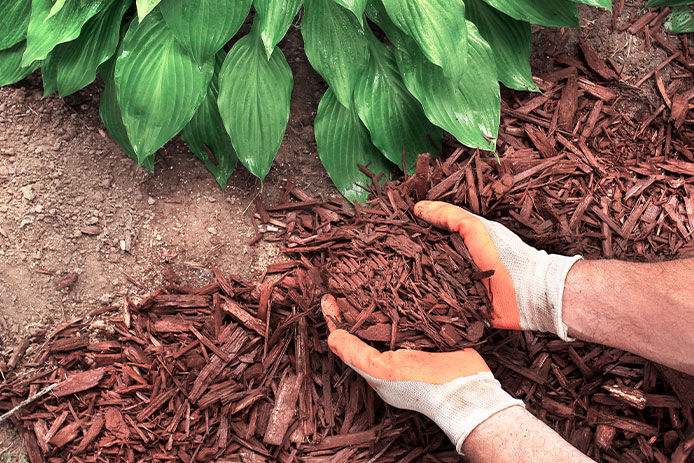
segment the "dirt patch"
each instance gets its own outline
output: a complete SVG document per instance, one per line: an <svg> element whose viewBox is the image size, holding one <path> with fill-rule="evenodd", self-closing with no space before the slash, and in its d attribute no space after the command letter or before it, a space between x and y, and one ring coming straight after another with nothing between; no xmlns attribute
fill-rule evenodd
<svg viewBox="0 0 694 463"><path fill-rule="evenodd" d="M620 28L631 21L632 16L641 11L643 6L640 1L638 6L625 6L623 13L616 20L614 30L612 26L612 13L606 10L579 4L580 29L568 29L533 27L533 53L531 64L534 74L538 75L553 71L555 67L553 58L561 54L567 54L571 56L580 56L579 41L584 40L595 50L602 59L611 59L619 67L620 75L622 79L616 87L620 92L620 101L618 109L627 113L631 119L640 119L644 113L654 109L663 102L652 79L648 80L638 87L634 86L643 76L654 69L668 57L662 49L652 45L647 45L643 39L626 30L619 32ZM667 66L660 72L666 86L670 82L670 68Z"/></svg>
<svg viewBox="0 0 694 463"><path fill-rule="evenodd" d="M276 162L263 185L242 167L234 174L226 191L221 191L210 174L178 138L167 145L158 153L154 175L138 168L106 134L98 116L98 92L93 86L63 101L54 96L41 100L41 78L36 74L15 87L0 89L0 228L0 255L3 261L0 265L0 325L4 349L30 328L77 316L97 304L107 304L119 295L136 296L140 291L125 275L151 288L165 268L171 267L185 282L196 283L210 279L208 268L215 267L249 277L277 258L276 248L263 242L253 248L247 245L255 234L248 212L256 194L269 203L277 200L287 179L294 179L305 189L322 197L336 194L316 155L312 124L316 104L325 87L300 54L300 35L292 32L284 45L295 75L291 122ZM73 288L57 292L54 278L73 271L79 276Z"/></svg>

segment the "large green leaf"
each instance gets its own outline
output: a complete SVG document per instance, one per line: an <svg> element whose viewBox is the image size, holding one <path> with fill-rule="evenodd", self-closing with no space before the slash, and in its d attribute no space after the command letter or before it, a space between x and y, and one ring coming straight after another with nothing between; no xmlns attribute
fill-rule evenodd
<svg viewBox="0 0 694 463"><path fill-rule="evenodd" d="M36 69L39 63L33 63L28 66L21 66L22 57L26 45L26 41L22 41L7 49L0 51L0 86L9 85L21 80Z"/></svg>
<svg viewBox="0 0 694 463"><path fill-rule="evenodd" d="M65 5L67 0L56 0L51 9L46 19L48 19L56 15Z"/></svg>
<svg viewBox="0 0 694 463"><path fill-rule="evenodd" d="M398 66L408 90L420 101L429 120L433 123L449 132L467 146L495 152L495 140L497 136L500 119L500 95L492 49L480 35L474 24L468 23L468 50L467 65L463 77L458 86L443 74L440 68L432 64L416 49L408 53L397 50L396 55Z"/></svg>
<svg viewBox="0 0 694 463"><path fill-rule="evenodd" d="M368 0L334 0L334 1L350 11L351 11L358 20L361 26L363 23L363 16Z"/></svg>
<svg viewBox="0 0 694 463"><path fill-rule="evenodd" d="M483 38L488 42L491 47L496 63L498 78L507 87L519 90L539 91L532 77L529 61L532 50L532 37L529 23L517 20L489 6L483 0L466 0L468 18L474 22Z"/></svg>
<svg viewBox="0 0 694 463"><path fill-rule="evenodd" d="M367 199L368 192L358 185L369 187L371 180L359 170L358 164L369 165L369 169L376 174L382 173L389 174L391 165L371 142L368 131L361 122L354 106L344 107L337 99L333 91L329 88L320 101L314 123L315 135L319 156L327 172L338 189L348 200L361 202Z"/></svg>
<svg viewBox="0 0 694 463"><path fill-rule="evenodd" d="M267 175L284 135L289 117L293 79L290 67L281 51L276 48L268 61L259 34L251 33L236 42L227 56L220 72L218 106L225 126L240 160L249 171L261 179Z"/></svg>
<svg viewBox="0 0 694 463"><path fill-rule="evenodd" d="M369 41L371 53L369 64L357 83L354 94L354 100L360 118L369 131L374 145L390 160L398 166L402 166L403 151L405 152L407 169L414 164L418 155L425 152L436 153L436 148L432 141L440 145L442 131L429 122L420 104L408 91L397 68L392 48L385 45L371 35Z"/></svg>
<svg viewBox="0 0 694 463"><path fill-rule="evenodd" d="M158 11L154 10L142 22L132 21L126 34L116 63L115 76L118 100L129 139L140 163L149 157L187 125L205 96L214 68L212 59L201 65L180 45Z"/></svg>
<svg viewBox="0 0 694 463"><path fill-rule="evenodd" d="M516 19L529 22L529 23L555 27L579 27L577 8L575 2L568 0L483 0L489 5Z"/></svg>
<svg viewBox="0 0 694 463"><path fill-rule="evenodd" d="M352 96L356 83L367 64L369 55L368 42L363 30L359 25L353 15L335 2L323 0L306 0L304 8L305 12L302 28L305 53L310 63L323 77L333 90L340 103L347 108L351 106Z"/></svg>
<svg viewBox="0 0 694 463"><path fill-rule="evenodd" d="M256 26L260 29L260 34L268 59L278 43L282 40L299 10L304 0L254 0L253 2L256 13Z"/></svg>
<svg viewBox="0 0 694 463"><path fill-rule="evenodd" d="M177 39L195 58L200 64L212 59L217 52L235 35L248 15L251 5L251 0L166 0L158 6L164 19Z"/></svg>
<svg viewBox="0 0 694 463"><path fill-rule="evenodd" d="M581 3L600 8L603 8L612 11L612 0L573 0L579 3Z"/></svg>
<svg viewBox="0 0 694 463"><path fill-rule="evenodd" d="M442 67L445 74L456 82L462 77L465 67L467 40L466 23L463 19L465 15L465 6L462 0L381 0L392 22L417 42L425 56L432 62Z"/></svg>
<svg viewBox="0 0 694 463"><path fill-rule="evenodd" d="M41 63L41 73L44 91L43 96L44 98L58 91L57 75L58 71L56 61L54 58L54 54L52 51Z"/></svg>
<svg viewBox="0 0 694 463"><path fill-rule="evenodd" d="M140 22L162 1L160 0L136 0L136 4L137 8L138 18Z"/></svg>
<svg viewBox="0 0 694 463"><path fill-rule="evenodd" d="M51 61L57 68L55 75L58 93L62 97L73 93L83 88L95 80L97 67L114 55L120 39L119 35L122 18L130 6L131 1L119 1L110 5L88 21L83 28L79 38L70 42L58 45L51 54Z"/></svg>
<svg viewBox="0 0 694 463"><path fill-rule="evenodd" d="M138 158L129 140L125 126L123 123L120 107L118 103L116 85L114 77L115 65L115 57L102 66L102 72L101 76L105 83L104 89L100 96L100 106L99 110L102 121L110 134L128 156L138 162ZM151 171L154 169L154 156L150 156L138 163Z"/></svg>
<svg viewBox="0 0 694 463"><path fill-rule="evenodd" d="M215 71L207 91L206 96L193 118L183 130L181 136L191 150L205 165L211 171L222 188L226 188L227 181L237 165L237 156L230 139L226 131L218 109L217 102L219 88L218 83L219 72L226 54L222 49L215 57Z"/></svg>
<svg viewBox="0 0 694 463"><path fill-rule="evenodd" d="M419 46L412 38L404 34L392 21L388 15L381 1L382 0L368 0L365 12L366 16L378 26L386 35L389 41L397 48L403 51L408 51Z"/></svg>
<svg viewBox="0 0 694 463"><path fill-rule="evenodd" d="M688 5L692 4L692 0L649 0L646 6L647 8L659 6L679 6Z"/></svg>
<svg viewBox="0 0 694 463"><path fill-rule="evenodd" d="M0 50L4 50L17 44L25 39L31 11L31 0L3 0L0 4Z"/></svg>
<svg viewBox="0 0 694 463"><path fill-rule="evenodd" d="M664 25L667 30L672 33L687 33L694 32L694 5L690 6L674 6Z"/></svg>
<svg viewBox="0 0 694 463"><path fill-rule="evenodd" d="M26 66L37 60L43 60L58 44L74 40L79 36L83 25L105 7L109 5L113 0L72 0L68 2L54 15L47 19L53 4L52 0L33 0L30 20L27 32L27 46L22 59L22 65Z"/></svg>

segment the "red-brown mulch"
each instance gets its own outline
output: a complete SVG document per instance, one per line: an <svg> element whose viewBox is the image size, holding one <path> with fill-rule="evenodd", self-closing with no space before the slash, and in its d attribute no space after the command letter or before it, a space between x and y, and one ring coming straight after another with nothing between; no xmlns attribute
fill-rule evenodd
<svg viewBox="0 0 694 463"><path fill-rule="evenodd" d="M417 174L400 183L394 182L381 186L378 178L364 166L362 170L373 179L373 194L371 199L348 213L320 206L317 210L319 220L314 223L298 219L284 249L288 255L304 257L304 264L320 269L327 291L335 296L344 318L342 326L366 341L377 342L382 349L408 348L442 350L455 350L472 345L482 337L485 323L491 316L491 305L483 282L494 273L480 270L473 262L460 235L438 230L413 215L413 206L418 199L445 193L452 183L443 181L447 170L453 169L455 158L451 156L449 165L438 163L432 170L428 154L419 157ZM294 187L294 192L302 198L308 194ZM300 231L295 228L298 222L303 224Z"/></svg>
<svg viewBox="0 0 694 463"><path fill-rule="evenodd" d="M253 462L266 461L460 461L444 435L425 417L385 406L364 381L327 351L325 325L319 311L320 296L328 290L341 298L347 328L385 348L402 346L440 350L476 345L506 389L582 451L601 462L685 462L694 446L694 379L625 352L577 341L568 344L545 334L481 330L489 310L480 282L486 275L470 263L460 239L432 229L412 217L411 205L420 198L446 200L508 225L532 245L554 252L647 261L694 255L694 171L691 70L681 50L669 55L676 74L669 86L659 85L664 104L635 122L620 113L613 79L619 79L619 69L582 44L584 60L556 57L567 67L538 79L543 95L516 95L503 103L499 149L502 161L457 147L443 160L420 161L418 174L389 184L374 184L370 208L321 201L291 184L279 204L264 208L258 203L257 220L280 232L259 232L257 238L282 242L289 261L270 265L258 284L221 274L205 288L191 289L168 285L137 304L126 302L22 342L1 369L8 380L0 384L0 413L54 383L54 390L13 414L11 419L24 438L30 461L185 461ZM18 365L37 367L29 377L14 375ZM31 350L32 364L22 360L32 342L42 346ZM634 18L636 33L644 28ZM640 21L647 26L660 17Z"/></svg>

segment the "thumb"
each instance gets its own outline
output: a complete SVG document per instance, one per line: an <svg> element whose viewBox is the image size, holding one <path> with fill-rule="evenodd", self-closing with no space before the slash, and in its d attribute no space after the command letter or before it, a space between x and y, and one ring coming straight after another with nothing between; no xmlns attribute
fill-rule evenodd
<svg viewBox="0 0 694 463"><path fill-rule="evenodd" d="M332 352L340 358L345 363L352 367L356 367L360 371L375 377L379 375L381 369L377 366L381 357L381 353L344 329L338 329L336 324L341 321L340 309L335 298L332 295L328 294L321 299L321 309L330 333L328 340L328 345Z"/></svg>
<svg viewBox="0 0 694 463"><path fill-rule="evenodd" d="M322 313L326 321L327 326L330 333L334 332L337 328L336 323L339 323L341 320L340 310L336 300L333 295L327 294L321 299L321 307Z"/></svg>
<svg viewBox="0 0 694 463"><path fill-rule="evenodd" d="M339 329L332 332L328 338L328 344L332 352L338 356L343 362L373 377L382 377L384 365L382 365L381 356L381 352L367 344L357 337L342 329Z"/></svg>
<svg viewBox="0 0 694 463"><path fill-rule="evenodd" d="M416 216L440 228L446 229L451 232L458 232L464 235L468 230L466 229L477 226L474 215L457 206L449 203L438 201L420 201L414 205L414 212Z"/></svg>

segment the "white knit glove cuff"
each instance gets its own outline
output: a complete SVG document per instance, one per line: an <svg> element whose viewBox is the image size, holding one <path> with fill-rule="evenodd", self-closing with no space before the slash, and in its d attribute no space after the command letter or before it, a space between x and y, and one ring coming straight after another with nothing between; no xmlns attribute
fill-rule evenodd
<svg viewBox="0 0 694 463"><path fill-rule="evenodd" d="M581 259L579 255L570 257L557 255L549 255L543 251L537 251L530 271L523 283L517 284L515 278L517 304L519 308L520 322L521 329L554 333L564 341L574 341L568 334L568 329L562 318L563 305L562 301L566 278L569 271L575 262Z"/></svg>
<svg viewBox="0 0 694 463"><path fill-rule="evenodd" d="M461 453L463 442L476 427L495 413L515 405L524 406L523 402L512 397L502 389L501 385L490 372L483 372L470 376L462 377L441 385L410 381L389 381L375 378L357 369L352 367L371 384L385 402L395 407L417 411L432 419L444 432L455 446L457 452Z"/></svg>
<svg viewBox="0 0 694 463"><path fill-rule="evenodd" d="M499 254L500 259L509 272L513 281L520 318L520 328L524 330L534 330L554 333L566 341L574 340L567 335L567 328L562 319L562 300L566 277L572 265L583 257L579 255L569 257L553 254L549 255L544 251L540 251L526 244L514 233L500 223L478 217L489 233Z"/></svg>

